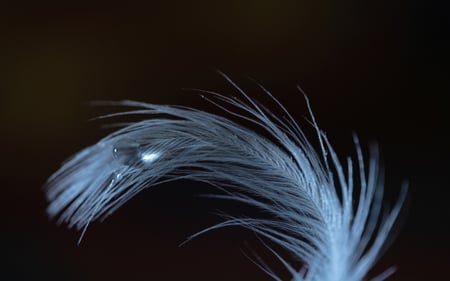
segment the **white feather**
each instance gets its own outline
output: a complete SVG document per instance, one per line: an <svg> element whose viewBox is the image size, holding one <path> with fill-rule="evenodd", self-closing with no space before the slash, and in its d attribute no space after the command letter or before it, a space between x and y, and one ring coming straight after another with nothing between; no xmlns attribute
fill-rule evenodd
<svg viewBox="0 0 450 281"><path fill-rule="evenodd" d="M381 218L383 191L383 186L379 179L379 167L377 153L374 149L368 162L367 175L364 161L357 138L354 138L357 151L356 161L359 189L354 188L354 163L349 157L345 171L336 154L325 136L318 128L312 115L312 124L317 131L321 152L317 154L289 113L264 89L282 109L287 118L282 120L251 99L229 79L224 77L242 93L244 101L209 92L218 102L225 102L228 108L213 102L228 112L258 125L270 134L270 140L223 117L190 108L158 105L129 101L117 103L137 109L112 115L140 114L152 117L122 128L82 151L69 160L48 180L47 196L50 203L46 212L52 217L59 216L59 222L84 231L91 221L105 218L140 191L163 182L184 179L205 182L219 187L228 192L223 197L239 201L258 208L270 214L272 218L232 218L197 234L217 228L234 225L245 227L285 248L295 258L303 263L302 269L294 268L274 252L292 274L292 280L343 281L363 280L376 261L401 208L406 192L403 188L397 202L391 210L384 210L385 215ZM376 280L384 280L392 271L388 271ZM272 272L266 270L276 281L281 279Z"/></svg>

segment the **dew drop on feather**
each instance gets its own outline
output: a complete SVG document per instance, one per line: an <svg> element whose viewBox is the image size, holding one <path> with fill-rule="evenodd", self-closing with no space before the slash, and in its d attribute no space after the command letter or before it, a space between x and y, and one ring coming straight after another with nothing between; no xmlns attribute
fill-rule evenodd
<svg viewBox="0 0 450 281"><path fill-rule="evenodd" d="M113 153L114 159L123 165L132 165L137 163L140 159L140 145L135 140L127 138L125 138L118 140L114 145L113 149Z"/></svg>

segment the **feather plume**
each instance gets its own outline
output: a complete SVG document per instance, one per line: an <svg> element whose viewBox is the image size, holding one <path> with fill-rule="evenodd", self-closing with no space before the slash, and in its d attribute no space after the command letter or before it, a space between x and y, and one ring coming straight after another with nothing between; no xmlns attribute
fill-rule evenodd
<svg viewBox="0 0 450 281"><path fill-rule="evenodd" d="M260 88L275 101L287 118L281 119L246 95L234 82L224 76L240 93L241 99L228 97L212 92L203 91L207 99L230 114L254 123L266 131L270 137L265 137L224 117L186 107L158 105L132 101L113 103L133 109L106 117L135 114L150 117L123 127L91 146L84 149L65 163L47 182L46 194L50 203L47 210L50 217L59 217L59 222L83 231L81 238L90 222L107 217L140 191L164 182L185 179L204 182L219 187L227 193L221 197L242 202L271 214L270 218L238 218L230 217L222 223L202 231L192 237L214 229L229 226L242 226L255 232L258 236L278 244L303 264L302 268L295 268L273 250L274 255L286 266L295 281L354 281L363 280L378 258L381 250L399 213L406 194L406 188L402 189L398 201L391 210L383 210L383 186L379 179L380 172L376 148L372 152L367 168L358 141L354 136L357 157L354 163L349 157L344 168L324 133L319 129L305 97L312 119L311 124L317 133L320 151L316 152L297 123L282 105L265 88ZM388 270L379 276L375 280L384 280L393 270ZM282 280L266 267L262 268L276 280Z"/></svg>

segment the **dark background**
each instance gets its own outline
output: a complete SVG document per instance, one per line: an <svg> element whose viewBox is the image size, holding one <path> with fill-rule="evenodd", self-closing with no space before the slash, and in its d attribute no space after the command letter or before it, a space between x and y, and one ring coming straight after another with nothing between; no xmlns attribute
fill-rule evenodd
<svg viewBox="0 0 450 281"><path fill-rule="evenodd" d="M0 92L2 220L1 225L1 280L271 280L248 260L242 252L250 253L253 248L277 268L277 263L248 231L236 228L225 229L207 234L179 248L179 244L189 235L220 220L211 213L217 209L238 213L246 210L233 204L195 197L213 191L210 187L183 182L153 188L138 196L103 223L92 223L80 247L76 245L79 233L49 221L45 214L46 203L42 186L64 159L111 131L100 128L103 123L87 120L112 110L87 106L88 101L132 99L155 103L195 106L223 114L195 94L181 89L190 87L213 90L229 95L238 94L214 69L219 69L232 76L250 95L277 110L248 77L254 78L269 89L292 113L313 139L314 133L303 118L307 113L304 100L295 87L299 84L307 92L320 125L326 132L342 158L353 152L351 134L356 131L363 144L378 141L382 151L388 199L394 199L404 179L410 182L409 199L396 240L374 269L374 275L391 265L398 265L398 271L390 280L445 280L450 260L448 194L449 144L448 118L450 88L449 69L449 7L436 1L222 1L149 2L145 5L132 1L113 2L43 1L32 3L17 1L0 3Z"/></svg>

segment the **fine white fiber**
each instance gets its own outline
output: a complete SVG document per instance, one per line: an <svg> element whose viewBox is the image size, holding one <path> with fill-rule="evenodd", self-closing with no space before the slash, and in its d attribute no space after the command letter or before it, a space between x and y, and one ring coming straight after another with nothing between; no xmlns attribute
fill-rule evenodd
<svg viewBox="0 0 450 281"><path fill-rule="evenodd" d="M380 179L378 152L374 147L367 162L363 157L358 140L355 136L356 160L349 158L342 164L324 133L319 129L310 109L311 123L316 132L320 149L317 153L297 123L284 107L265 89L260 87L279 107L285 117L280 118L245 94L232 80L224 76L237 90L241 98L229 97L212 92L202 91L206 98L227 113L255 124L266 132L268 136L263 136L224 117L187 107L158 105L132 101L123 101L111 104L129 107L129 111L105 116L140 115L144 116L143 120L125 126L76 154L48 179L45 192L50 203L47 210L50 217L58 217L58 222L82 230L81 238L90 222L107 217L142 190L169 181L184 179L209 183L226 192L221 197L241 202L270 214L270 218L231 217L222 223L202 231L192 237L214 229L229 226L241 226L249 229L262 238L280 246L293 256L283 258L273 250L274 256L282 262L295 281L354 281L365 280L368 272L377 260L401 209L406 193L406 187L401 190L399 198L390 210L383 207L383 184ZM390 269L372 280L384 280L394 271ZM287 260L292 258L301 262L302 268L295 268ZM282 279L264 265L264 270L275 280Z"/></svg>

